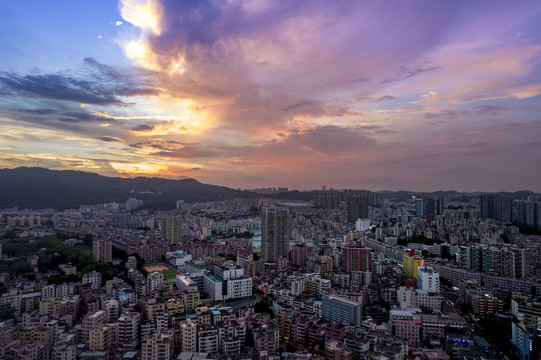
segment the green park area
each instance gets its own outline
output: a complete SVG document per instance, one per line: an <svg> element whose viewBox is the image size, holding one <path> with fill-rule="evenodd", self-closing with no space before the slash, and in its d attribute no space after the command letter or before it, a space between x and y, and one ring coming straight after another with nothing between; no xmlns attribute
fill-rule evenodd
<svg viewBox="0 0 541 360"><path fill-rule="evenodd" d="M168 269L166 270L162 270L161 272L167 282L176 282L176 275L177 277L178 273L172 270Z"/></svg>
<svg viewBox="0 0 541 360"><path fill-rule="evenodd" d="M176 276L180 273L169 266L163 263L156 263L154 264L149 264L144 266L143 269L149 273L152 272L158 272L162 273L163 276L166 282L172 283L176 282Z"/></svg>

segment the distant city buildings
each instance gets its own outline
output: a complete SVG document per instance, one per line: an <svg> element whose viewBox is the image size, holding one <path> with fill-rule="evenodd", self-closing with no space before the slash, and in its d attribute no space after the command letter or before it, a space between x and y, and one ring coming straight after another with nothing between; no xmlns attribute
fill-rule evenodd
<svg viewBox="0 0 541 360"><path fill-rule="evenodd" d="M333 190L316 190L313 192L314 200L314 206L318 208L334 209L339 207L340 199L340 192Z"/></svg>
<svg viewBox="0 0 541 360"><path fill-rule="evenodd" d="M368 197L364 196L353 195L348 197L347 201L348 221L354 223L359 219L364 219L368 218L368 205L369 201Z"/></svg>
<svg viewBox="0 0 541 360"><path fill-rule="evenodd" d="M75 359L179 359L183 360L278 359L287 347L286 359L319 360L324 358L351 360L382 358L400 360L416 357L423 359L473 358L493 350L481 328L471 335L474 323L469 316L503 319L511 323L508 336L521 359L531 359L538 351L539 308L541 289L541 236L524 234L524 224L534 225L536 196L514 202L516 224L480 215L482 198L423 196L423 207L413 197L376 199L375 193L359 190L322 190L314 193L314 206L306 202L285 202L263 198L194 203L181 201L173 210L129 209L123 204L84 205L78 210L40 212L41 219L51 219L50 228L35 224L28 226L26 219L39 213L24 209L10 214L11 223L0 223L16 240L4 239L4 264L17 264L29 274L2 273L0 280L7 291L0 296L0 303L14 308L16 320L0 321L0 358ZM30 248L42 237L56 232L71 234L64 240L44 240L37 251L15 257L12 243L23 243ZM77 252L89 251L86 234L93 235L92 254L97 262L119 261L125 266L97 264L85 254L81 258ZM361 213L347 204L351 200L367 208L366 219L351 214ZM82 260L106 272L88 271L77 263ZM119 259L109 259L108 246L120 249ZM55 249L64 247L69 260ZM74 282L53 284L70 278ZM171 270L180 273L172 279Z"/></svg>
<svg viewBox="0 0 541 360"><path fill-rule="evenodd" d="M516 221L518 226L520 227L541 231L541 199L538 197L533 197L528 200L515 201L516 215Z"/></svg>
<svg viewBox="0 0 541 360"><path fill-rule="evenodd" d="M485 194L480 196L480 218L487 219L487 218L509 223L513 221L513 200L511 197L500 194Z"/></svg>

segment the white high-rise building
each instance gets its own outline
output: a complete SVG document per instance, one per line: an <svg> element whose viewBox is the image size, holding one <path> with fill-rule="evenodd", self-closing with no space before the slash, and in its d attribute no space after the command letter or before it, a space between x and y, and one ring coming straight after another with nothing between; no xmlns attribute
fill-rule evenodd
<svg viewBox="0 0 541 360"><path fill-rule="evenodd" d="M293 296L297 296L303 293L305 289L305 278L303 277L297 277L291 280L291 295Z"/></svg>
<svg viewBox="0 0 541 360"><path fill-rule="evenodd" d="M12 306L16 311L17 316L21 313L21 295L17 289L10 289L7 293L3 294L0 298L0 304L8 304Z"/></svg>
<svg viewBox="0 0 541 360"><path fill-rule="evenodd" d="M81 339L83 343L87 343L90 338L90 332L95 328L106 323L107 319L107 315L105 311L101 310L96 312L83 318L82 323L82 339Z"/></svg>
<svg viewBox="0 0 541 360"><path fill-rule="evenodd" d="M90 284L91 284L91 289L93 290L97 290L101 288L102 277L100 272L94 271L92 271L92 272L84 274L83 277L82 281L83 285Z"/></svg>
<svg viewBox="0 0 541 360"><path fill-rule="evenodd" d="M198 329L198 352L208 353L217 352L219 348L218 344L219 340L218 331L215 327L206 325Z"/></svg>
<svg viewBox="0 0 541 360"><path fill-rule="evenodd" d="M357 219L355 223L355 230L358 231L364 231L369 229L370 227L370 219Z"/></svg>
<svg viewBox="0 0 541 360"><path fill-rule="evenodd" d="M439 273L435 272L433 268L425 265L426 266L419 266L417 272L417 288L420 289L425 290L429 293L440 293L440 286Z"/></svg>
<svg viewBox="0 0 541 360"><path fill-rule="evenodd" d="M142 206L143 206L143 200L139 200L135 198L129 198L125 203L125 207L126 211L130 211L138 208Z"/></svg>
<svg viewBox="0 0 541 360"><path fill-rule="evenodd" d="M41 291L42 299L43 300L45 300L56 297L55 296L56 287L54 284L50 284L50 285L43 286Z"/></svg>
<svg viewBox="0 0 541 360"><path fill-rule="evenodd" d="M142 342L141 357L142 360L154 360L158 359L163 360L174 360L174 334L171 332L161 332L157 331L148 336L143 338Z"/></svg>
<svg viewBox="0 0 541 360"><path fill-rule="evenodd" d="M140 319L139 313L135 312L122 314L118 319L119 329L119 343L126 347L135 348L137 345L139 340L138 335Z"/></svg>
<svg viewBox="0 0 541 360"><path fill-rule="evenodd" d="M61 343L55 343L53 350L52 357L55 360L76 360L76 344L71 344L63 342Z"/></svg>
<svg viewBox="0 0 541 360"><path fill-rule="evenodd" d="M239 298L247 298L252 296L252 278L245 276L243 268L234 264L224 264L220 265L216 265L213 274L208 274L204 275L204 292L210 296L214 300L223 300Z"/></svg>
<svg viewBox="0 0 541 360"><path fill-rule="evenodd" d="M180 346L182 352L197 352L197 328L196 324L189 319L188 319L180 323Z"/></svg>
<svg viewBox="0 0 541 360"><path fill-rule="evenodd" d="M103 303L103 308L106 313L107 317L107 322L111 323L115 323L117 321L119 313L119 303L117 300L113 299L106 299Z"/></svg>

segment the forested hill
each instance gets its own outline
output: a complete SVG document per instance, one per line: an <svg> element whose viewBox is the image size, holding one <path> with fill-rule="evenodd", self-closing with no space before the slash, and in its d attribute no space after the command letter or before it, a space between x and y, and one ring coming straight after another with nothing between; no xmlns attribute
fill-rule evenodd
<svg viewBox="0 0 541 360"><path fill-rule="evenodd" d="M188 202L222 200L237 198L253 198L262 196L251 192L235 190L230 188L200 183L194 179L185 179L179 180L143 177L131 178L106 177L98 174L79 171L58 171L41 168L28 168L22 167L14 169L0 169L0 208L6 208L16 206L23 208L54 208L58 209L77 208L82 204L96 204L110 202L123 202L132 197L144 200L146 205L151 207L169 209L175 207L176 200L182 199Z"/></svg>

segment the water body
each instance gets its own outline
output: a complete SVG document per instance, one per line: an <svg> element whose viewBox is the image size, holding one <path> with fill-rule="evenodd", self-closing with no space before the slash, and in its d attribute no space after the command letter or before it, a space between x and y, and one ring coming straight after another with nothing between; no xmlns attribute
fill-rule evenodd
<svg viewBox="0 0 541 360"><path fill-rule="evenodd" d="M261 230L259 229L255 230L251 230L254 234L253 243L253 247L261 247Z"/></svg>

